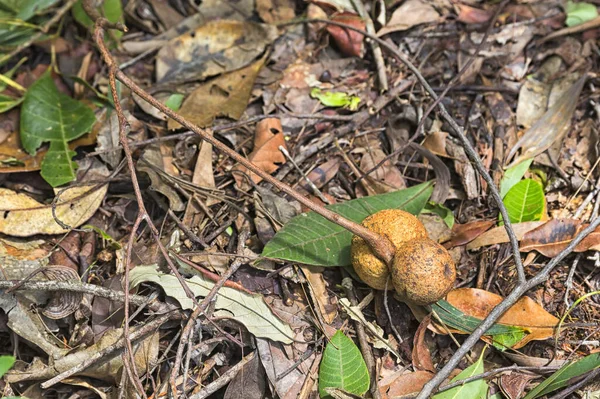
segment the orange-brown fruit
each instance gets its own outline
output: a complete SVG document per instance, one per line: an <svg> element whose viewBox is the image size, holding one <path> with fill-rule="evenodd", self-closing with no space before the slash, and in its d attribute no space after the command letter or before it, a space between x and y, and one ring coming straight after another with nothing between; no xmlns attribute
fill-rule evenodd
<svg viewBox="0 0 600 399"><path fill-rule="evenodd" d="M369 216L363 220L362 225L368 229L378 234L386 236L393 244L397 248L406 241L415 239L428 237L426 229L420 221L413 215L405 211L394 209L383 210ZM360 237L354 235L351 245L351 258L354 269L358 276L368 285L373 288L383 290L390 274L385 263L375 256L368 244ZM387 289L392 289L391 281Z"/></svg>
<svg viewBox="0 0 600 399"><path fill-rule="evenodd" d="M453 287L456 277L456 269L451 256L444 247L429 238L408 241L397 248L392 264L391 271L393 284L397 294L401 300L409 301L421 305L426 305L434 303L443 298Z"/></svg>

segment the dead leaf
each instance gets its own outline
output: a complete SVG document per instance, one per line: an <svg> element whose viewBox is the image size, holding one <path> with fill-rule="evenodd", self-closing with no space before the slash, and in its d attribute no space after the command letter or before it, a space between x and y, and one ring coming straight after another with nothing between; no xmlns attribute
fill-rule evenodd
<svg viewBox="0 0 600 399"><path fill-rule="evenodd" d="M261 19L268 24L275 24L289 21L295 18L294 2L290 0L256 0L256 9Z"/></svg>
<svg viewBox="0 0 600 399"><path fill-rule="evenodd" d="M305 266L301 265L302 272L306 278L312 299L317 305L324 322L331 325L337 315L337 302L336 298L329 295L322 273L325 269L314 266Z"/></svg>
<svg viewBox="0 0 600 399"><path fill-rule="evenodd" d="M292 367L295 362L287 357L280 343L256 337L256 345L259 356L268 378L280 398L285 399L297 398L304 381L308 377L297 368L282 378L276 378ZM315 359L314 355L308 359ZM317 363L320 359L316 358Z"/></svg>
<svg viewBox="0 0 600 399"><path fill-rule="evenodd" d="M364 51L363 41L364 37L362 34L355 31L351 31L342 27L331 25L327 25L326 30L331 36L342 53L347 56L354 56L362 58ZM333 21L343 23L354 27L363 30L365 29L365 23L357 14L346 12L338 14L332 18Z"/></svg>
<svg viewBox="0 0 600 399"><path fill-rule="evenodd" d="M451 141L446 142L446 149L451 157L454 158L454 166L457 173L460 177L466 194L468 199L474 199L479 197L479 192L478 179L474 168L467 156L463 147Z"/></svg>
<svg viewBox="0 0 600 399"><path fill-rule="evenodd" d="M428 326L431 321L431 316L428 316L421 321L413 339L412 363L415 370L428 371L434 374L435 370L431 357L430 351L425 342L425 336Z"/></svg>
<svg viewBox="0 0 600 399"><path fill-rule="evenodd" d="M384 399L392 399L419 392L426 383L435 375L430 372L420 370L418 371L402 374L395 379L390 383L384 385L380 383L379 388Z"/></svg>
<svg viewBox="0 0 600 399"><path fill-rule="evenodd" d="M547 257L551 258L556 256L569 245L573 238L583 229L589 225L575 219L553 219L526 233L521 240L520 250L524 252L536 251ZM575 247L574 252L582 252L590 250L600 251L600 227L586 237Z"/></svg>
<svg viewBox="0 0 600 399"><path fill-rule="evenodd" d="M165 162L160 146L155 144L148 146L145 150L136 166L137 171L146 173L150 177L152 189L162 194L168 198L170 207L173 211L180 212L185 210L185 206L176 190L162 178L162 174L166 174L165 169Z"/></svg>
<svg viewBox="0 0 600 399"><path fill-rule="evenodd" d="M172 40L159 51L156 58L156 79L158 83L173 82L183 82L202 79L242 68L254 61L277 36L277 30L276 26L245 22L220 20L209 22L193 31L182 35Z"/></svg>
<svg viewBox="0 0 600 399"><path fill-rule="evenodd" d="M243 392L243 399L262 399L265 397L266 385L266 378L265 371L260 361L259 356L254 355L252 359L245 363L241 369L237 373L233 379L228 385L223 398L226 399L236 399L241 397Z"/></svg>
<svg viewBox="0 0 600 399"><path fill-rule="evenodd" d="M98 121L93 128L97 133L97 142L96 151L113 150L99 154L101 159L113 168L117 167L123 157L119 142L119 127L117 113L106 109L98 119ZM128 111L124 110L124 115L130 127L130 132L128 136L130 139L133 134L144 130L144 125Z"/></svg>
<svg viewBox="0 0 600 399"><path fill-rule="evenodd" d="M398 190L407 187L401 172L398 169L390 160L386 160L381 166L365 178L361 180L361 183L369 195L380 194ZM361 159L360 168L363 172L370 170L385 158L386 154L379 148L369 148Z"/></svg>
<svg viewBox="0 0 600 399"><path fill-rule="evenodd" d="M488 21L492 18L493 14L493 10L489 9L488 10L484 10L477 8L464 4L459 4L455 5L459 8L459 13L457 19L457 21L467 24L482 24Z"/></svg>
<svg viewBox="0 0 600 399"><path fill-rule="evenodd" d="M168 1L160 0L150 0L149 2L154 10L155 14L160 20L164 28L168 30L173 27L178 25L185 18L176 11L169 5Z"/></svg>
<svg viewBox="0 0 600 399"><path fill-rule="evenodd" d="M52 205L43 204L23 193L18 193L8 189L0 188L0 212L3 216L0 220L0 232L11 236L26 237L38 234L60 234L68 232L70 228L78 227L87 221L96 211L102 202L107 191L108 185L86 185L76 186L65 189L55 189L55 194L57 198L55 202L55 217L69 228L65 228L58 223L53 215ZM87 170L86 179L105 179L108 175L108 171L104 164ZM86 168L80 166L78 174L86 172Z"/></svg>
<svg viewBox="0 0 600 399"><path fill-rule="evenodd" d="M502 375L500 378L499 385L505 395L510 399L518 399L522 398L526 388L529 383L532 379L536 378L536 376L531 374L526 374L519 372L511 372L511 373Z"/></svg>
<svg viewBox="0 0 600 399"><path fill-rule="evenodd" d="M216 116L226 116L236 120L240 118L246 109L256 77L266 58L264 57L246 67L223 75L201 85L188 96L183 103L178 113L190 122L202 127L210 125ZM180 128L181 124L169 118L168 125L169 130Z"/></svg>
<svg viewBox="0 0 600 399"><path fill-rule="evenodd" d="M280 146L286 147L284 135L282 131L281 121L277 118L268 118L257 123L253 150L248 156L248 160L253 163L262 170L270 174L276 171L281 164L285 163L286 159L279 149ZM255 183L262 181L262 178L251 172L245 167L241 165L236 165L233 169L233 175L237 185L244 190L248 190L251 186L247 181L247 176Z"/></svg>
<svg viewBox="0 0 600 399"><path fill-rule="evenodd" d="M510 242L504 226L498 226L487 231L466 245L468 250L473 250L481 247ZM534 222L527 222L512 224L512 227L516 236L517 240L521 241L526 233L546 223L542 221L536 221Z"/></svg>
<svg viewBox="0 0 600 399"><path fill-rule="evenodd" d="M496 221L490 220L487 221L483 220L478 220L463 224L454 224L452 231L452 238L443 245L448 249L458 246L467 244L480 236L494 225Z"/></svg>
<svg viewBox="0 0 600 399"><path fill-rule="evenodd" d="M427 23L435 22L439 20L439 15L433 6L420 0L408 0L395 10L392 15L386 26L381 29L377 34L377 36L382 36L389 33L394 32L407 30L417 25Z"/></svg>
<svg viewBox="0 0 600 399"><path fill-rule="evenodd" d="M434 131L427 135L422 145L422 146L438 156L449 157L449 156L446 150L446 140L448 133L440 131Z"/></svg>
<svg viewBox="0 0 600 399"><path fill-rule="evenodd" d="M521 327L528 333L523 339L512 346L513 349L518 349L522 347L532 340L543 340L553 336L554 328L558 324L558 319L550 314L540 305L528 297L522 297L512 306L498 319L497 323L513 326ZM472 288L459 288L449 292L446 300L452 305L465 314L476 318L483 319L490 313L493 308L501 302L505 298L484 290Z"/></svg>
<svg viewBox="0 0 600 399"><path fill-rule="evenodd" d="M316 187L320 189L324 186L338 173L341 162L341 158L336 157L325 162L311 170L307 177ZM312 188L305 181L301 181L300 185L304 190L308 192L312 192Z"/></svg>

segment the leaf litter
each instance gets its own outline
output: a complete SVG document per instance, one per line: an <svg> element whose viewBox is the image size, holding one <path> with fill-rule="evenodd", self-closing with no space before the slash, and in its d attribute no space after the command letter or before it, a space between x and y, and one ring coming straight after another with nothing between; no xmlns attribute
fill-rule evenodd
<svg viewBox="0 0 600 399"><path fill-rule="evenodd" d="M357 31L325 23L299 23L305 16L344 23L382 38L413 60L437 93L449 89L442 102L461 127L499 186L525 262L525 277L534 276L598 216L597 77L588 71L599 62L595 44L597 6L591 3L508 2L486 3L412 0L401 2L259 0L228 2L134 1L107 0L97 10L113 22L126 23L129 33L107 30L107 48L125 75L218 141L208 145L122 83L114 85L125 117L129 150L124 149L107 69L92 36L94 25L79 1L37 1L0 3L0 74L0 354L18 354L18 360L0 383L4 395L35 397L47 394L54 378L68 394L139 396L187 395L196 399L213 395L287 398L355 394L386 398L417 394L455 353L448 331L459 344L491 310L514 290L517 276L506 233L488 184L441 114L426 110L434 103L403 65ZM539 397L557 392L592 374L599 366L593 335L598 323L598 245L596 228L550 274L543 285L532 287L488 331L470 354L445 380L448 385L470 376L509 367L508 371L437 392L434 397ZM431 238L450 248L459 273L454 290L428 309L398 303L392 292L369 291L349 266L350 232L299 205L305 197L357 222L380 209L402 208L420 217ZM288 195L215 148L220 142L296 190ZM544 344L552 345L557 321L566 315L552 357ZM133 338L131 359L123 335L134 335L154 324L142 337ZM352 358L347 365L331 360L331 350ZM343 278L353 278L351 291L340 284ZM125 347L124 358L109 351ZM384 74L390 89L380 90Z"/></svg>

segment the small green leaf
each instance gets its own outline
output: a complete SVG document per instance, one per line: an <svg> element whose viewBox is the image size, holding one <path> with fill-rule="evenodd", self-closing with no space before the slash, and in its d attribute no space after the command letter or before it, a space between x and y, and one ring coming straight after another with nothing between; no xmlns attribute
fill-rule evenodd
<svg viewBox="0 0 600 399"><path fill-rule="evenodd" d="M22 145L28 153L33 155L42 144L46 142L50 143L48 151L42 162L41 169L41 176L54 187L67 183L75 179L77 164L71 160L75 153L68 147L68 142L77 138L88 132L96 120L94 112L86 106L64 94L59 92L48 71L27 90L21 110L20 125L20 133Z"/></svg>
<svg viewBox="0 0 600 399"><path fill-rule="evenodd" d="M578 25L591 20L597 17L598 13L596 6L593 4L583 2L575 3L569 0L566 4L565 9L567 16L565 23L569 27Z"/></svg>
<svg viewBox="0 0 600 399"><path fill-rule="evenodd" d="M424 209L423 209L422 213L429 213L438 215L445 223L449 229L453 227L455 221L453 212L442 204L436 203L430 201L426 204Z"/></svg>
<svg viewBox="0 0 600 399"><path fill-rule="evenodd" d="M365 393L369 389L370 381L367 367L359 349L340 329L333 336L325 349L320 366L319 375L319 391L321 398L330 398L325 389L331 387L340 389L352 394L361 395Z"/></svg>
<svg viewBox="0 0 600 399"><path fill-rule="evenodd" d="M534 399L545 395L550 392L569 385L573 383L572 379L578 377L595 369L600 367L600 353L594 353L577 361L566 364L537 386L526 395L524 399Z"/></svg>
<svg viewBox="0 0 600 399"><path fill-rule="evenodd" d="M350 248L352 233L313 212L298 215L288 222L267 244L262 253L263 257L282 259L311 265L326 266L343 266L350 265ZM388 209L401 209L418 216L432 194L432 182L427 182L410 188L380 195L366 197L328 206L325 207L351 220L359 223L368 216L381 210Z"/></svg>
<svg viewBox="0 0 600 399"><path fill-rule="evenodd" d="M433 399L475 399L486 398L488 389L487 382L482 378L447 390L433 396ZM485 350L483 350L479 358L475 363L468 367L450 381L453 382L476 376L484 372L483 357Z"/></svg>
<svg viewBox="0 0 600 399"><path fill-rule="evenodd" d="M509 190L521 180L527 171L533 161L533 158L530 158L519 163L506 170L502 179L500 182L500 193L501 199L505 197Z"/></svg>
<svg viewBox="0 0 600 399"><path fill-rule="evenodd" d="M123 13L121 0L104 0L102 9L98 11L111 23L123 22ZM81 5L82 0L80 0L73 5L72 12L73 16L76 21L83 26L88 28L92 28L94 24ZM124 32L116 31L112 31L111 35L116 38L120 38Z"/></svg>
<svg viewBox="0 0 600 399"><path fill-rule="evenodd" d="M541 220L545 210L545 199L542 184L532 179L525 179L513 186L504 197L503 201L506 207L511 223L517 223Z"/></svg>
<svg viewBox="0 0 600 399"><path fill-rule="evenodd" d="M1 377L13 366L15 362L15 358L12 356L0 356L0 377Z"/></svg>
<svg viewBox="0 0 600 399"><path fill-rule="evenodd" d="M23 101L23 98L16 98L2 94L0 94L0 113L4 113L17 106Z"/></svg>
<svg viewBox="0 0 600 399"><path fill-rule="evenodd" d="M313 98L317 98L323 105L331 107L344 107L354 111L358 108L358 104L360 103L360 97L354 96L341 92L323 92L318 88L312 88L310 95Z"/></svg>
<svg viewBox="0 0 600 399"><path fill-rule="evenodd" d="M51 6L57 2L57 0L21 0L20 7L18 12L15 18L27 21L35 15L43 11Z"/></svg>
<svg viewBox="0 0 600 399"><path fill-rule="evenodd" d="M184 98L184 95L180 94L172 94L167 100L164 105L174 111L178 111L181 106L182 103Z"/></svg>

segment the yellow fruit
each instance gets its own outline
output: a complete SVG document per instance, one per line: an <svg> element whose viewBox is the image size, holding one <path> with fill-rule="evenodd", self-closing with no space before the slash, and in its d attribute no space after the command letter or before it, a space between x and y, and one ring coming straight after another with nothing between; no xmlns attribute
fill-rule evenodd
<svg viewBox="0 0 600 399"><path fill-rule="evenodd" d="M397 294L401 300L410 301L419 305L426 305L434 303L443 298L453 287L456 277L456 271L454 263L449 253L445 248L429 238L408 241L397 248L391 268L392 281Z"/></svg>
<svg viewBox="0 0 600 399"><path fill-rule="evenodd" d="M380 211L363 219L362 225L368 229L378 234L386 236L397 249L402 244L410 240L428 237L426 229L420 221L413 215L401 210L392 209ZM354 235L351 245L351 258L354 269L359 277L368 285L373 288L383 290L387 280L390 275L386 264L374 255L369 246L362 238ZM391 280L388 285L388 289L392 289Z"/></svg>

